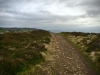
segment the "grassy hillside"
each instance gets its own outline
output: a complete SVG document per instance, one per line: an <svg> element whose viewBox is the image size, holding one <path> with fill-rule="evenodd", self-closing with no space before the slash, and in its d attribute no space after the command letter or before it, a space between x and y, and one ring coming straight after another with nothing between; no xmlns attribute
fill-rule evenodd
<svg viewBox="0 0 100 75"><path fill-rule="evenodd" d="M91 62L93 62L98 70L100 71L100 34L98 33L99 34L93 33L89 33L75 32L62 32L62 33L67 39L72 41L78 48L78 50L80 50L85 56L89 58Z"/></svg>
<svg viewBox="0 0 100 75"><path fill-rule="evenodd" d="M20 75L20 73L22 73L28 70L33 66L35 66L35 65L40 63L44 61L44 57L42 56L41 52L44 52L48 49L46 49L44 44L49 44L50 40L50 36L51 36L49 32L48 31L40 30L34 30L36 31L26 32L16 33L12 32L4 33L5 34L0 34L0 75Z"/></svg>

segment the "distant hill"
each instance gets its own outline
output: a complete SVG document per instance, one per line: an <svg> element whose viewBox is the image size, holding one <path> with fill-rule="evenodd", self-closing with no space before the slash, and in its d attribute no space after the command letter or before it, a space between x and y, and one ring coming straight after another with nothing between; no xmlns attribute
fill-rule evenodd
<svg viewBox="0 0 100 75"><path fill-rule="evenodd" d="M5 31L5 30L10 31L14 31L27 30L38 30L40 29L30 28L1 28L0 26L0 31Z"/></svg>

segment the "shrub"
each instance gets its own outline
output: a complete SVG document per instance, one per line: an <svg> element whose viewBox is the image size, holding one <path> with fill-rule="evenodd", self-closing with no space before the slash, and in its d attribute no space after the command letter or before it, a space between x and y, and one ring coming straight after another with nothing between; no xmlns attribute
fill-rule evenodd
<svg viewBox="0 0 100 75"><path fill-rule="evenodd" d="M17 33L12 32L6 33L1 35L3 36L0 36L0 56L4 59L0 59L0 75L15 75L21 72L23 72L27 70L32 66L33 66L42 62L44 62L44 58L41 53L42 52L46 51L47 50L44 45L44 43L49 43L50 41L49 36L50 38L50 33L47 31L41 30L38 30L29 32ZM45 41L43 44L42 40L46 40Z"/></svg>

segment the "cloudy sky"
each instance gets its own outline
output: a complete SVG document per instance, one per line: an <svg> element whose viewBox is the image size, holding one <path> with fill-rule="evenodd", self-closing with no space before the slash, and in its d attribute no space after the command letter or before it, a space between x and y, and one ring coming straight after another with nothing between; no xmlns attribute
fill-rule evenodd
<svg viewBox="0 0 100 75"><path fill-rule="evenodd" d="M93 31L100 32L100 0L0 0L0 27L29 27L45 29L54 30L59 30L78 31L76 30L83 31Z"/></svg>

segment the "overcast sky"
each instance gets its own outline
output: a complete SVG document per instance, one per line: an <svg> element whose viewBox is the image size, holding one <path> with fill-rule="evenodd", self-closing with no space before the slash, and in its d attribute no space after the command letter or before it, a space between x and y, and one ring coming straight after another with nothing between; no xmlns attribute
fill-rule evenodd
<svg viewBox="0 0 100 75"><path fill-rule="evenodd" d="M76 30L80 28L91 28L95 30L99 30L97 31L100 32L100 0L0 0L0 27L31 27L35 28L52 29L59 29L63 30L63 27L66 31L66 29L71 28L76 28Z"/></svg>

